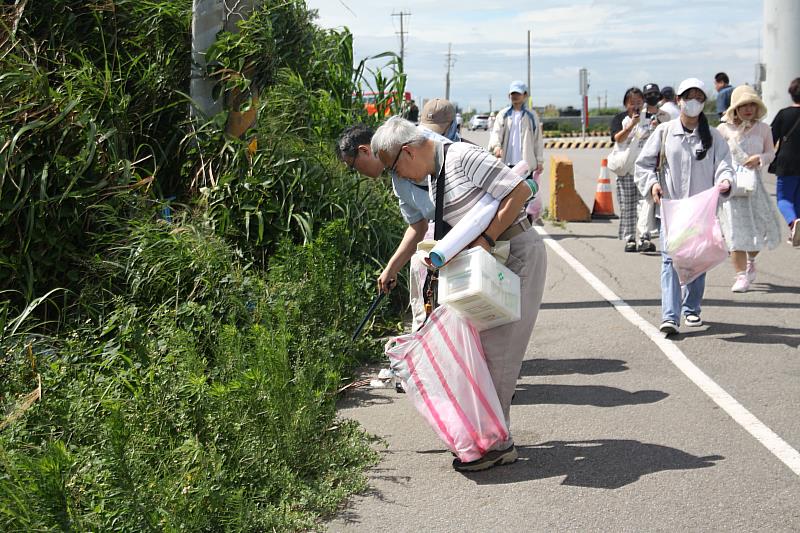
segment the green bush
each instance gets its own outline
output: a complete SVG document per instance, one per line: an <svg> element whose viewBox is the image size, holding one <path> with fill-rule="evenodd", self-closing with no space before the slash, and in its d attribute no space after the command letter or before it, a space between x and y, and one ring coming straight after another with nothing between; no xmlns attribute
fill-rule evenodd
<svg viewBox="0 0 800 533"><path fill-rule="evenodd" d="M334 401L347 371L377 348L371 340L350 343L343 331L351 331L358 318L353 312L364 294L363 279L342 253L350 241L344 221L328 226L314 242L304 246L284 244L267 279L247 268L224 243L193 226L140 225L105 264L128 291L117 296L108 314L88 322L59 339L42 339L28 351L29 339L12 338L4 347L4 365L0 367L0 393L8 413L21 393L32 389L34 368L40 374L45 394L18 420L0 433L0 523L3 529L28 530L55 528L89 530L280 530L313 528L317 515L332 513L345 495L365 487L361 469L375 458L355 424L337 420ZM160 301L145 290L132 273L142 273L161 295L160 284L171 285L178 298ZM334 308L319 304L335 300Z"/></svg>
<svg viewBox="0 0 800 533"><path fill-rule="evenodd" d="M223 33L211 56L223 91L258 89L261 109L258 123L243 141L224 135L225 112L203 124L188 124L189 38L191 3L187 0L54 1L21 3L20 19L3 18L0 58L0 296L0 530L295 530L312 528L348 494L365 487L361 470L374 459L366 437L354 424L336 420L336 393L356 365L380 353L380 347L366 335L353 343L348 339L374 294L374 278L398 240L402 226L388 182L354 177L333 156L333 137L364 113L356 96L366 67L352 68L352 35L318 29L303 1L268 1L235 35ZM171 205L174 224L158 219L167 196L177 196ZM395 79L380 78L375 85L397 88L405 84L401 67ZM384 333L379 322L370 331Z"/></svg>
<svg viewBox="0 0 800 533"><path fill-rule="evenodd" d="M98 215L125 211L117 197L134 189L142 190L150 186L169 191L174 187L178 167L174 155L184 134L180 128L187 114L186 100L178 95L188 89L190 1L116 0L104 3L55 0L23 3L17 32L3 42L0 57L0 218L0 278L5 286L19 292L18 305L57 286L76 287L81 282L80 262L87 249L92 248L91 234L103 230ZM15 23L10 18L2 21L6 29Z"/></svg>

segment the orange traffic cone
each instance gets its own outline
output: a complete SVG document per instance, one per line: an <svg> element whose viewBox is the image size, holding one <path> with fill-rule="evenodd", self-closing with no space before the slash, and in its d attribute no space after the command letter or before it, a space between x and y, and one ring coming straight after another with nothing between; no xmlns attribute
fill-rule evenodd
<svg viewBox="0 0 800 533"><path fill-rule="evenodd" d="M601 171L598 180L594 204L592 212L592 218L603 219L617 219L618 217L614 212L612 192L611 191L611 183L608 172L607 165L607 159L603 159L601 163Z"/></svg>

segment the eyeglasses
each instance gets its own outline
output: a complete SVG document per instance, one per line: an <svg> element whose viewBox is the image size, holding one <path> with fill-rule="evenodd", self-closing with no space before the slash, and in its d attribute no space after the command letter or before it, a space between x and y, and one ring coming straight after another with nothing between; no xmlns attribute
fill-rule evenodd
<svg viewBox="0 0 800 533"><path fill-rule="evenodd" d="M403 152L403 149L408 145L402 145L394 161L390 167L389 168L390 172L396 173L396 166L399 160L400 156Z"/></svg>
<svg viewBox="0 0 800 533"><path fill-rule="evenodd" d="M355 154L350 161L345 161L345 163L351 171L356 171L355 167L354 166L359 152L357 151L356 150Z"/></svg>

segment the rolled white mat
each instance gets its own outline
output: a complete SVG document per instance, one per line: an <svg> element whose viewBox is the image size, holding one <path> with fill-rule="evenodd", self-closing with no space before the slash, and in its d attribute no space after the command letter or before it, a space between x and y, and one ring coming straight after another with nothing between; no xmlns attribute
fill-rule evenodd
<svg viewBox="0 0 800 533"><path fill-rule="evenodd" d="M484 232L491 222L497 212L500 202L487 192L470 211L438 242L429 255L430 262L437 268L442 266ZM521 176L526 176L529 172L529 165L523 159L510 170Z"/></svg>

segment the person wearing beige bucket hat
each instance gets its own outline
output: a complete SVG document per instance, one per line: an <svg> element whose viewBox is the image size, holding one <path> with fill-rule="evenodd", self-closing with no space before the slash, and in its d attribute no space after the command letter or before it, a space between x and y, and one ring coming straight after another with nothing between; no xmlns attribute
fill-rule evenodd
<svg viewBox="0 0 800 533"><path fill-rule="evenodd" d="M748 188L737 187L728 202L723 202L720 214L720 223L731 254L731 258L736 274L731 291L736 292L747 292L756 277L755 258L763 248L773 249L781 242L781 218L764 185L762 177L763 170L771 163L775 156L771 131L768 125L761 120L767 113L766 107L754 89L746 84L734 89L731 95L731 103L724 115L725 122L718 126L718 130L729 145L734 166L737 172L737 182L744 182L753 177Z"/></svg>

